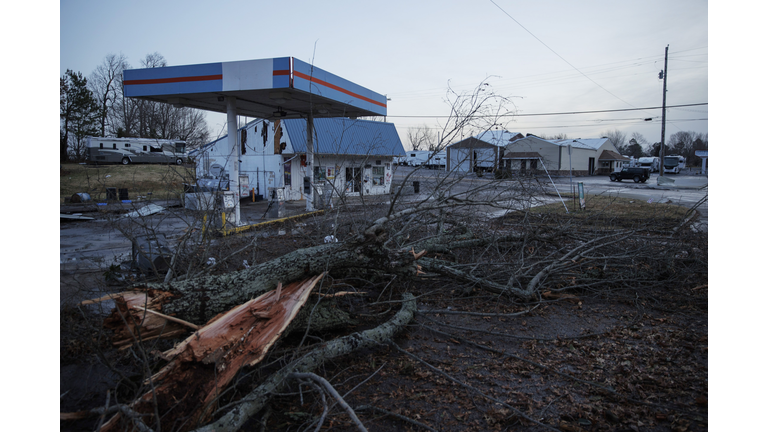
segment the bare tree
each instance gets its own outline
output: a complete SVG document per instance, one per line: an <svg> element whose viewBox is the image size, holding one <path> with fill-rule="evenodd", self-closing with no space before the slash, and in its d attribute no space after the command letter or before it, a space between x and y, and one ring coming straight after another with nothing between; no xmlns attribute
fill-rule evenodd
<svg viewBox="0 0 768 432"><path fill-rule="evenodd" d="M100 65L92 72L88 83L91 91L94 95L100 107L100 130L101 136L106 136L108 129L114 129L114 127L109 127L108 122L116 120L116 114L114 110L118 105L119 99L122 99L122 71L128 67L127 58L122 54L108 54Z"/></svg>
<svg viewBox="0 0 768 432"><path fill-rule="evenodd" d="M407 134L407 138L412 150L417 151L423 150L430 151L434 151L437 146L437 137L433 129L425 124L418 126L409 128Z"/></svg>
<svg viewBox="0 0 768 432"><path fill-rule="evenodd" d="M671 147L671 151L686 158L688 164L700 164L701 160L695 157L695 150L706 150L708 147L708 137L706 133L699 133L688 131L679 131L671 136L669 140L669 146Z"/></svg>
<svg viewBox="0 0 768 432"><path fill-rule="evenodd" d="M547 140L557 140L568 139L568 137L566 133L559 133L557 134L549 135L543 134L540 138Z"/></svg>
<svg viewBox="0 0 768 432"><path fill-rule="evenodd" d="M604 138L608 138L611 143L616 147L620 154L624 154L626 151L625 145L626 143L626 134L616 129L608 131L603 131L600 135Z"/></svg>
<svg viewBox="0 0 768 432"><path fill-rule="evenodd" d="M188 148L193 149L209 142L210 136L204 112L188 107L177 108L170 105L124 97L122 91L122 70L131 67L123 56L108 55L103 62L92 75L97 78L97 83L92 87L102 96L99 96L105 116L102 121L102 134L107 133L120 137L134 137L168 139L181 139L187 141ZM160 54L155 52L145 56L140 62L142 68L167 67L167 60Z"/></svg>

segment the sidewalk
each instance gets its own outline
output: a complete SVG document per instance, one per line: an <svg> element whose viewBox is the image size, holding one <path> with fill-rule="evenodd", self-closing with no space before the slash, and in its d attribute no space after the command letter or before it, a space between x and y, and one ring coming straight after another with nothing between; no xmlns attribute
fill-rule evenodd
<svg viewBox="0 0 768 432"><path fill-rule="evenodd" d="M665 175L664 177L658 176L655 183L660 187L679 189L700 189L708 185L708 177L704 176L681 176L681 177L670 175Z"/></svg>
<svg viewBox="0 0 768 432"><path fill-rule="evenodd" d="M663 178L657 174L653 174L645 183L635 183L631 180L626 180L619 182L611 182L607 176L573 177L573 184L575 185L582 181L586 185L595 185L609 187L617 187L643 189L663 189L667 190L684 189L702 189L708 185L708 177L697 175L676 175L666 174ZM570 177L552 177L553 181L559 185L566 185L570 184Z"/></svg>

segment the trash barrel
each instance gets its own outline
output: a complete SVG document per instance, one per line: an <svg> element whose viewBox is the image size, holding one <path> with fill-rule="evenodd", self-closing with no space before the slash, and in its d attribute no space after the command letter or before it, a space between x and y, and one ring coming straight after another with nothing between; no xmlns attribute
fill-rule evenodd
<svg viewBox="0 0 768 432"><path fill-rule="evenodd" d="M87 193L76 193L71 196L70 201L72 203L82 203L89 202L91 198L89 194Z"/></svg>
<svg viewBox="0 0 768 432"><path fill-rule="evenodd" d="M420 191L420 182L418 181L414 181L413 184L414 189L414 193L418 194Z"/></svg>
<svg viewBox="0 0 768 432"><path fill-rule="evenodd" d="M128 194L128 189L126 188L120 188L119 191L119 196L120 200L127 200L129 199Z"/></svg>
<svg viewBox="0 0 768 432"><path fill-rule="evenodd" d="M107 187L106 190L106 200L108 201L112 201L117 200L117 188L111 187Z"/></svg>

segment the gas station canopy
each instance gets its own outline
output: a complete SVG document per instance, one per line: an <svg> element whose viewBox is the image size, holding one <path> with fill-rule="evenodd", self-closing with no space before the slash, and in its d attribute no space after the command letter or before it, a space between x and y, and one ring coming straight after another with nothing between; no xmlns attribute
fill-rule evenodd
<svg viewBox="0 0 768 432"><path fill-rule="evenodd" d="M177 107L188 107L224 113L228 112L228 102L234 98L237 115L268 119L306 117L311 112L314 117L343 117L386 116L386 97L293 57L153 68L124 70L123 78L124 94L129 97L171 104Z"/></svg>

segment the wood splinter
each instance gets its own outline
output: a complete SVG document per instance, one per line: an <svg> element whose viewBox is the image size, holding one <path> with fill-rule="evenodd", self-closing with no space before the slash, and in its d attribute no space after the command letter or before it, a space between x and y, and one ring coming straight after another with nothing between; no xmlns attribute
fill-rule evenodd
<svg viewBox="0 0 768 432"><path fill-rule="evenodd" d="M169 321L175 322L191 328L197 331L200 327L192 323L170 316L161 313L153 310L142 307L142 306L135 305L132 307L141 311L153 314L163 318Z"/></svg>
<svg viewBox="0 0 768 432"><path fill-rule="evenodd" d="M414 260L417 260L424 256L426 254L426 250L423 250L416 254L413 248L411 248L410 253L412 253L414 257Z"/></svg>

